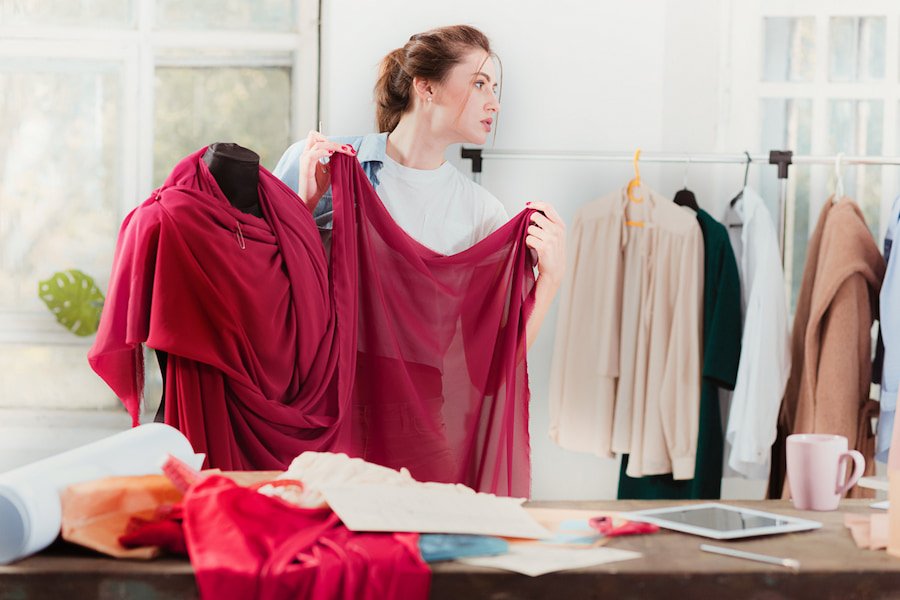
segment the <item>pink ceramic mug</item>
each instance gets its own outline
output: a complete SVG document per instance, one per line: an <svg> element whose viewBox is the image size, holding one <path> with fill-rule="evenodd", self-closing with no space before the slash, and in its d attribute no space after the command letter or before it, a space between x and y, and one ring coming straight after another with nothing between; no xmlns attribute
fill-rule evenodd
<svg viewBox="0 0 900 600"><path fill-rule="evenodd" d="M865 460L861 453L855 450L848 450L848 440L845 436L822 434L794 434L787 437L786 455L787 461L787 476L794 507L800 510L813 510L828 511L837 509L841 498L858 480L865 470ZM852 473L848 479L846 466L851 460L854 466Z"/></svg>

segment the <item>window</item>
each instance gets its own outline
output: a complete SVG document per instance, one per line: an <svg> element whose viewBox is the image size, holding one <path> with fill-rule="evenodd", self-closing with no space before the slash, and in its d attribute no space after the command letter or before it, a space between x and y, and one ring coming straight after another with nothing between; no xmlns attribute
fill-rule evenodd
<svg viewBox="0 0 900 600"><path fill-rule="evenodd" d="M730 90L729 142L739 147L758 143L758 150L789 149L798 154L829 155L893 155L897 146L897 114L900 102L900 4L865 0L850 4L833 0L797 0L788 4L771 0L750 3L731 3ZM821 165L792 165L789 176L785 220L785 272L794 306L806 258L806 245L822 207L835 188L834 167ZM882 238L884 218L900 188L897 167L865 166L843 166L844 193L857 201L876 240ZM758 184L777 222L779 185L772 166L757 170Z"/></svg>
<svg viewBox="0 0 900 600"><path fill-rule="evenodd" d="M80 338L60 327L37 295L38 282L58 271L76 268L90 275L105 293L118 229L123 217L157 187L180 158L213 141L236 142L260 153L262 164L270 170L289 143L314 126L317 119L318 3L311 0L196 0L191 3L171 0L8 0L0 2L0 205L0 388L0 408L111 408L119 405L114 395L88 367L85 356L93 338ZM148 364L148 384L159 373Z"/></svg>

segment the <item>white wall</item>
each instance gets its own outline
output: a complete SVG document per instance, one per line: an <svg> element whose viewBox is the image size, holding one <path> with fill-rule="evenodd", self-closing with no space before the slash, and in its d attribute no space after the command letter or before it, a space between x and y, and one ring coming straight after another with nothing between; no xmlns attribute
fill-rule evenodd
<svg viewBox="0 0 900 600"><path fill-rule="evenodd" d="M470 0L442 3L401 0L323 0L321 95L322 117L327 134L358 134L374 130L374 114L371 93L380 59L391 50L404 44L410 35L437 26L459 23L476 25L488 35L503 64L503 97L495 148L617 151L740 152L744 148L722 148L721 106L725 105L722 65L727 64L728 4L711 0L644 0L640 2L520 1L489 2ZM617 461L561 450L548 437L547 389L556 317L555 304L529 356L532 397L533 494L536 499L615 498L618 469ZM482 184L502 200L511 214L519 211L527 200L551 201L568 222L582 203L625 184L632 173L630 164L511 161L486 161ZM693 165L688 180L703 207L715 215L740 186L743 167ZM670 196L682 185L684 168L677 166L644 165L641 175L650 186ZM455 147L447 156L466 170Z"/></svg>

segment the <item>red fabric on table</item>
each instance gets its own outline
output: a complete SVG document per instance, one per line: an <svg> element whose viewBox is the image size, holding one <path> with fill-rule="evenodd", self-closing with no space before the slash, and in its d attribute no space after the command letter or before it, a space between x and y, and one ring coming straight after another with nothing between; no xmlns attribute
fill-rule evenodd
<svg viewBox="0 0 900 600"><path fill-rule="evenodd" d="M187 555L187 551L183 529L183 509L180 503L176 505L163 505L158 508L153 519L144 519L137 517L132 517L129 522L125 534L119 537L119 543L126 548L133 548L151 546L159 547L170 553Z"/></svg>
<svg viewBox="0 0 900 600"><path fill-rule="evenodd" d="M184 527L190 559L195 571L201 598L219 600L253 598L260 600L286 598L365 600L407 599L412 600L428 598L431 573L418 552L418 534L354 533L345 528L331 509L304 509L240 486L225 477L210 476L191 488L184 498Z"/></svg>

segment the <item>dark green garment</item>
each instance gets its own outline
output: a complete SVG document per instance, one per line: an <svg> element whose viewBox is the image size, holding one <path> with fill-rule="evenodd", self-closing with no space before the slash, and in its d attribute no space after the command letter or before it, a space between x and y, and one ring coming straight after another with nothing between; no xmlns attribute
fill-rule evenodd
<svg viewBox="0 0 900 600"><path fill-rule="evenodd" d="M624 454L621 466L618 493L618 499L715 499L720 498L724 444L718 392L719 388L734 390L740 355L742 329L740 279L735 258L726 228L701 209L697 215L704 239L704 284L703 361L697 449L694 479L675 481L670 474L631 478L625 474L629 456Z"/></svg>

